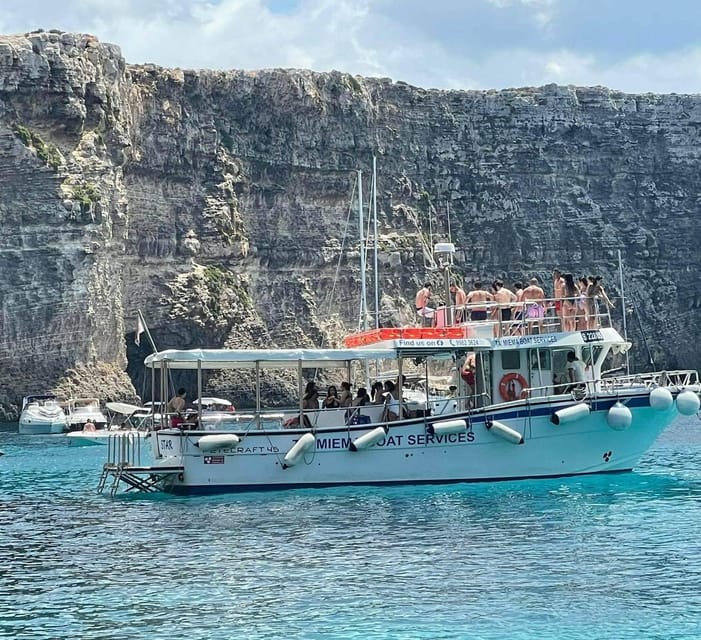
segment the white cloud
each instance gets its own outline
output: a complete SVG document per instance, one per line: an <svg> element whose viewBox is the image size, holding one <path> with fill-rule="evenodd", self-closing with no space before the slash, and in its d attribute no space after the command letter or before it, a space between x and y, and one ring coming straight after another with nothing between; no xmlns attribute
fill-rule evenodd
<svg viewBox="0 0 701 640"><path fill-rule="evenodd" d="M163 66L212 69L283 67L310 68L321 71L336 69L356 74L386 76L427 87L464 88L498 88L552 83L607 86L633 92L701 92L701 40L691 28L684 29L694 11L701 11L692 0L682 0L675 13L665 4L666 33L660 30L655 20L632 20L626 12L608 13L606 22L601 22L600 0L433 0L429 5L423 0L121 0L3 0L0 31L21 32L40 27L94 33L99 39L119 45L129 63L154 62ZM639 17L661 7L660 0L640 0ZM626 20L630 22L624 38L609 37Z"/></svg>

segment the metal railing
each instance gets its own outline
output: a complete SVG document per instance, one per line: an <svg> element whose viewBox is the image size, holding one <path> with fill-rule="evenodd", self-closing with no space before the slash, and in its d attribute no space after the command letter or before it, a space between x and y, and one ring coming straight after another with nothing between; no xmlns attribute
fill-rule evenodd
<svg viewBox="0 0 701 640"><path fill-rule="evenodd" d="M676 371L665 371L605 377L594 380L588 380L581 382L547 385L539 387L528 387L522 390L522 398L536 398L563 395L571 392L576 399L580 400L597 394L606 395L614 394L623 390L630 390L634 389L649 390L658 387L684 388L699 385L699 376L696 370L678 370Z"/></svg>
<svg viewBox="0 0 701 640"><path fill-rule="evenodd" d="M549 298L539 301L532 300L512 303L484 302L461 305L442 306L435 309L430 326L438 327L459 326L473 329L476 337L482 332L484 327L491 328L492 335L497 337L508 336L528 335L536 333L555 333L564 331L591 330L613 326L609 307L603 302L594 304L594 312L590 313L577 305L577 299L562 299ZM486 312L486 318L479 317Z"/></svg>
<svg viewBox="0 0 701 640"><path fill-rule="evenodd" d="M141 466L141 438L139 433L132 432L126 433L116 433L108 436L107 451L107 465L126 467L131 466Z"/></svg>

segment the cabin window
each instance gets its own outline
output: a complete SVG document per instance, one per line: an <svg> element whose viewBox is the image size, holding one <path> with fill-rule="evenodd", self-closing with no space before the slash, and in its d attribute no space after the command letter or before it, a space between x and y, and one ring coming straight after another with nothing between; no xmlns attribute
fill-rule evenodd
<svg viewBox="0 0 701 640"><path fill-rule="evenodd" d="M521 370L521 364L520 351L516 350L511 351L501 351L501 366L502 370Z"/></svg>
<svg viewBox="0 0 701 640"><path fill-rule="evenodd" d="M584 346L582 349L581 359L588 365L592 364L597 361L602 352L604 347L600 345L593 345L589 346Z"/></svg>
<svg viewBox="0 0 701 640"><path fill-rule="evenodd" d="M530 364L532 370L551 370L551 354L549 350L539 349L530 350Z"/></svg>
<svg viewBox="0 0 701 640"><path fill-rule="evenodd" d="M566 376L567 364L567 353L573 349L567 349L565 350L558 350L553 352L553 370L559 372Z"/></svg>

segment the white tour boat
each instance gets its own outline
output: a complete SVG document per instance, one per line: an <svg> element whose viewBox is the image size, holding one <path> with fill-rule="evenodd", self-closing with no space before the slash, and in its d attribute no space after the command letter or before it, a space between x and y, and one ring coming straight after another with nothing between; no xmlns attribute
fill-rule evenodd
<svg viewBox="0 0 701 640"><path fill-rule="evenodd" d="M679 416L698 412L700 387L697 371L687 370L615 375L610 370L631 346L612 325L607 311L597 319L597 329L562 331L557 315L528 321L493 319L429 328L377 329L348 337L344 349L197 350L168 350L149 355L144 364L160 373L160 390L167 390L169 371L176 369L196 370L200 397L204 370L246 368L257 385L256 405L239 426L211 432L183 426L177 429L163 428L152 433L154 464L142 467L129 460L109 459L103 470L102 489L108 476L114 477L113 490L120 480L137 490L160 490L181 494L362 484L440 483L538 478L631 471L661 432ZM297 370L301 398L306 376L318 370L336 370L338 379L356 380L354 387L371 385L357 377L378 363L397 370L399 380L409 367L424 367L427 382L433 371L462 370L467 361L472 368L471 386L459 375L453 400L438 413L416 410L402 397L392 400L402 418L389 422L383 405L303 411L301 399L295 420L269 420L261 402L260 383L262 369ZM564 382L571 353L579 360L586 377L576 384Z"/></svg>
<svg viewBox="0 0 701 640"><path fill-rule="evenodd" d="M24 397L19 422L19 433L27 435L48 434L58 434L63 433L67 425L65 413L55 395L31 395Z"/></svg>
<svg viewBox="0 0 701 640"><path fill-rule="evenodd" d="M100 402L98 398L71 398L66 402L67 426L68 432L82 430L87 423L93 424L95 429L103 429L107 427L109 421L100 408Z"/></svg>

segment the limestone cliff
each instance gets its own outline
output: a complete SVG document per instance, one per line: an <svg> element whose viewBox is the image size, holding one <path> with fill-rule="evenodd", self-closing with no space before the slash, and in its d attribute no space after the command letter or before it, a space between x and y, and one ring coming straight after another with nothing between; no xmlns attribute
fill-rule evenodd
<svg viewBox="0 0 701 640"><path fill-rule="evenodd" d="M628 292L637 302L641 322L629 318L630 335L640 343L641 325L658 366L699 366L699 268L697 219L701 110L700 96L622 94L608 89L552 86L494 91L429 91L382 79L286 70L213 72L127 65L117 48L87 35L39 32L0 38L0 360L0 403L9 412L25 392L76 389L127 398L144 390L141 362L150 349L134 345L135 309L143 309L158 348L200 346L329 344L356 323L359 294L357 224L349 209L356 169L368 170L373 153L378 157L378 199L383 323L407 321L417 283L427 276L424 255L432 240L450 230L459 251L455 270L465 279L503 277L508 281L536 274L546 281L552 268L605 275L609 295L617 295L617 250L622 250ZM232 393L232 380L212 379L212 388ZM635 358L643 365L649 356L639 348ZM290 383L278 380L280 392Z"/></svg>

